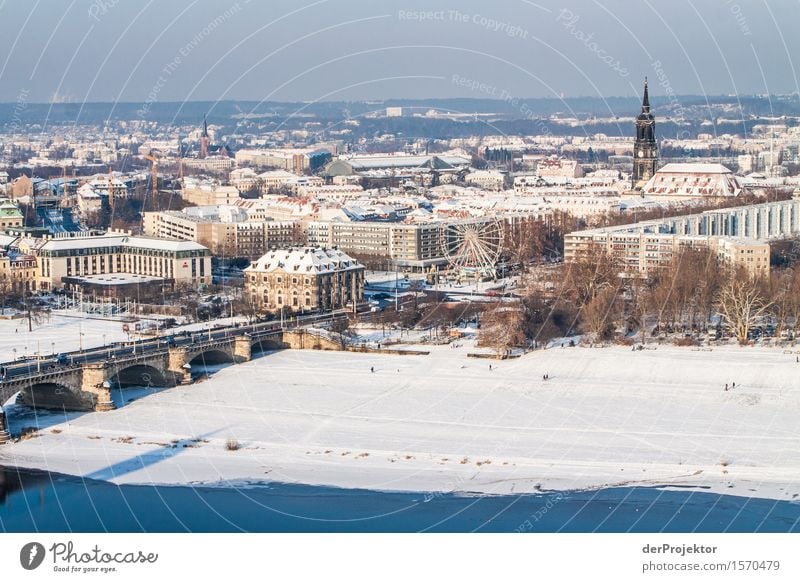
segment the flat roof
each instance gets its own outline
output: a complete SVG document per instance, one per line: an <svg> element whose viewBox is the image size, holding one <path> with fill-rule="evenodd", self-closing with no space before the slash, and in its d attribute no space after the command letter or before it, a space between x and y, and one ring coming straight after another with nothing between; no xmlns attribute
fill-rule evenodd
<svg viewBox="0 0 800 582"><path fill-rule="evenodd" d="M39 248L43 250L68 250L114 246L172 251L181 251L208 250L204 246L194 242L173 240L138 236L122 235L105 235L103 236L90 236L46 239Z"/></svg>
<svg viewBox="0 0 800 582"><path fill-rule="evenodd" d="M64 279L71 282L74 281L97 285L112 286L134 284L143 284L155 282L167 281L170 280L162 277L124 273L109 273L93 275L64 277Z"/></svg>

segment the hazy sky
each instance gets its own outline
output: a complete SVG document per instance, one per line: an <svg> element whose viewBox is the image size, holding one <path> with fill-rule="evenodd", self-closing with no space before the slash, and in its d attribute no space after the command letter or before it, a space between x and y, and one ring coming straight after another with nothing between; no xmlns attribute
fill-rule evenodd
<svg viewBox="0 0 800 582"><path fill-rule="evenodd" d="M261 100L351 100L441 97L490 97L629 96L640 93L642 77L649 76L653 95L787 93L800 91L800 0L535 0L411 0L374 2L349 0L0 0L0 101L170 101L236 99Z"/></svg>

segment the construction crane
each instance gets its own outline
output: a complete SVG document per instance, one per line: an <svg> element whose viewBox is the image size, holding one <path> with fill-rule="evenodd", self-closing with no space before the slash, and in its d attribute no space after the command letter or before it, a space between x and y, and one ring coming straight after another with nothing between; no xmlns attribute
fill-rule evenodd
<svg viewBox="0 0 800 582"><path fill-rule="evenodd" d="M113 210L115 205L115 200L113 184L113 171L112 166L108 166L108 199L110 208Z"/></svg>
<svg viewBox="0 0 800 582"><path fill-rule="evenodd" d="M154 198L157 194L158 190L158 158L153 155L145 155L143 157L151 162L151 191Z"/></svg>

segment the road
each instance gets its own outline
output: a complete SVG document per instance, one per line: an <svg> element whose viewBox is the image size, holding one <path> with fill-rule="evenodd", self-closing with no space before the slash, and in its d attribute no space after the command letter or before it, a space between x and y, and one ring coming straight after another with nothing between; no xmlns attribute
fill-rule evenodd
<svg viewBox="0 0 800 582"><path fill-rule="evenodd" d="M150 339L121 342L50 356L20 358L14 361L0 363L0 381L38 376L40 372L66 370L78 365L105 361L139 354L145 355L162 351L171 347L180 347L226 339L247 334L257 336L272 333L281 329L281 323L277 321L210 327L203 330L164 333ZM330 324L336 319L346 316L346 312L342 310L331 313L297 316L284 323L283 328L293 328L305 326Z"/></svg>

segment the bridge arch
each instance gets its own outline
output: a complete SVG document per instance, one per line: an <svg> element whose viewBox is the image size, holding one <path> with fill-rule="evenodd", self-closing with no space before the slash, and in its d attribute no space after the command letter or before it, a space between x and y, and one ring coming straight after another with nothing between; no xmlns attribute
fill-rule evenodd
<svg viewBox="0 0 800 582"><path fill-rule="evenodd" d="M273 335L260 338L254 338L252 342L252 353L260 353L270 351L274 351L282 349L284 346L280 335Z"/></svg>
<svg viewBox="0 0 800 582"><path fill-rule="evenodd" d="M37 383L25 387L20 390L23 404L39 409L46 409L80 411L92 410L94 406L92 395L75 389L65 384L50 381Z"/></svg>
<svg viewBox="0 0 800 582"><path fill-rule="evenodd" d="M191 359L187 362L192 366L215 365L227 363L235 363L235 359L232 352L217 348L213 348L208 350L193 354L191 354Z"/></svg>
<svg viewBox="0 0 800 582"><path fill-rule="evenodd" d="M174 381L170 376L160 369L151 365L139 363L136 363L119 369L108 379L113 388L133 386L153 386L164 387L173 385Z"/></svg>

